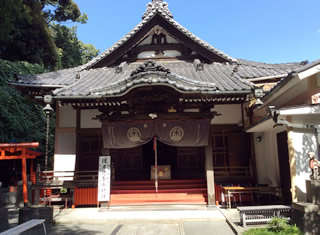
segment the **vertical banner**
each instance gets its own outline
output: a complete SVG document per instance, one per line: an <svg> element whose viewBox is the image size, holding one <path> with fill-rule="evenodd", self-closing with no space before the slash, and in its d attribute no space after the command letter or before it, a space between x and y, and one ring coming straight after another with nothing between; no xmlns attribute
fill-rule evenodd
<svg viewBox="0 0 320 235"><path fill-rule="evenodd" d="M111 157L109 156L100 156L99 159L99 164L98 183L98 201L101 202L105 202L110 201L110 188L111 164Z"/></svg>

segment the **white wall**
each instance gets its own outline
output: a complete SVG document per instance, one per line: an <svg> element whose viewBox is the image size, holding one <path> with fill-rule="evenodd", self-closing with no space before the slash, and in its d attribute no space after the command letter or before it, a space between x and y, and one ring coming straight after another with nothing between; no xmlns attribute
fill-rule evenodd
<svg viewBox="0 0 320 235"><path fill-rule="evenodd" d="M81 123L81 128L101 128L102 126L101 122L98 120L93 120L97 115L102 114L96 109L90 109L86 110L81 110L81 118L80 125Z"/></svg>
<svg viewBox="0 0 320 235"><path fill-rule="evenodd" d="M66 105L59 107L59 127L61 128L65 128L76 127L76 110L71 106Z"/></svg>
<svg viewBox="0 0 320 235"><path fill-rule="evenodd" d="M259 133L254 133L254 145L256 161L257 175L257 184L267 184L270 186L280 186L279 164L278 160L277 141L276 132L263 132ZM257 142L257 137L261 137L261 142Z"/></svg>
<svg viewBox="0 0 320 235"><path fill-rule="evenodd" d="M57 137L57 141L56 145L57 145L55 153L58 154L75 154L76 152L76 133L58 133L60 132L56 133Z"/></svg>
<svg viewBox="0 0 320 235"><path fill-rule="evenodd" d="M223 115L220 116L218 116L214 117L211 121L211 124L242 124L242 114L241 105L239 104L232 104L230 105L215 105L213 109L210 110L215 111L218 113Z"/></svg>
<svg viewBox="0 0 320 235"><path fill-rule="evenodd" d="M311 130L303 129L294 129L292 133L292 137L294 152L296 160L296 176L295 181L296 185L295 189L298 201L302 202L306 202L306 180L310 178L311 171L309 168L309 164L308 153L312 151L318 156L317 151L316 137L315 133Z"/></svg>
<svg viewBox="0 0 320 235"><path fill-rule="evenodd" d="M62 176L57 179L63 181L68 181L73 180L74 173L72 172L76 170L75 169L76 155L74 154L55 154L54 157L54 171L56 171L54 174L54 176ZM66 170L67 172L67 173L65 172Z"/></svg>
<svg viewBox="0 0 320 235"><path fill-rule="evenodd" d="M74 171L76 159L76 134L74 129L74 132L69 132L65 133L61 132L56 132L56 142L54 160L54 171ZM59 175L55 173L55 177ZM73 178L69 178L70 181ZM67 180L66 178L62 180ZM67 176L71 176L70 174Z"/></svg>

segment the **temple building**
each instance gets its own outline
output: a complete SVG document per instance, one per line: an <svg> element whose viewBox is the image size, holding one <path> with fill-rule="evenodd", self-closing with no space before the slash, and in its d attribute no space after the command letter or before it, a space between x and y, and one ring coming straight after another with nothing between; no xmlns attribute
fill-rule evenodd
<svg viewBox="0 0 320 235"><path fill-rule="evenodd" d="M218 185L264 185L280 188L287 200L292 200L291 187L286 183L291 182L289 159L289 152L277 146L287 146L287 127L284 125L274 128L275 122L268 110L271 96L279 93L278 85L292 78L295 71L304 71L308 65L304 62L280 64L269 64L234 58L219 50L196 36L177 22L169 10L167 3L160 0L154 0L149 3L140 23L110 48L88 63L78 67L36 75L21 76L12 84L23 92L44 104L51 104L56 114L54 172L73 171L74 205L96 205L97 175L100 156L111 156L112 168L111 205L161 203L190 203L214 205L224 200ZM91 173L90 180L81 181L78 177ZM79 199L84 191L89 199L83 200ZM287 166L286 171L281 171L282 163ZM286 105L290 101L284 100L281 104ZM285 90L281 95L288 95Z"/></svg>

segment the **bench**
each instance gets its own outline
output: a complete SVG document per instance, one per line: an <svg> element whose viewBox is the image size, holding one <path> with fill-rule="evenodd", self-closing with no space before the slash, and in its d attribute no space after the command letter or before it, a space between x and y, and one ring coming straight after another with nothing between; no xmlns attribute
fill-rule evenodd
<svg viewBox="0 0 320 235"><path fill-rule="evenodd" d="M248 223L265 223L270 221L273 217L284 218L288 220L290 219L291 215L291 208L290 206L278 205L268 205L266 206L255 206L237 207L237 208L240 213L240 221L243 227L246 227L247 222Z"/></svg>
<svg viewBox="0 0 320 235"><path fill-rule="evenodd" d="M28 230L36 226L41 224L43 225L44 233L45 234L46 234L45 221L45 219L33 219L26 222L16 226L10 229L0 233L0 235L14 235L19 234Z"/></svg>

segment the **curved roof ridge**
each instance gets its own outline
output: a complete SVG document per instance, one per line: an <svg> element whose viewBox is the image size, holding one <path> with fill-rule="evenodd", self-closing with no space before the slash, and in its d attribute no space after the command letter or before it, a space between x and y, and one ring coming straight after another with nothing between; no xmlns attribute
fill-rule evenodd
<svg viewBox="0 0 320 235"><path fill-rule="evenodd" d="M139 80L139 83L167 83L175 86L180 89L184 89L186 90L190 89L193 85L195 90L216 90L216 84L212 82L197 81L175 73L170 71L171 70L162 65L151 60L145 62L129 75L119 80L112 83L107 86L90 89L90 93L100 93L108 89L114 89L120 86L131 84L130 87L136 84L134 80ZM188 84L190 87L183 86L179 86L176 81ZM152 78L148 77L148 76L153 75L160 76L157 78ZM160 79L164 76L167 79ZM143 78L147 76L147 77L148 78Z"/></svg>
<svg viewBox="0 0 320 235"><path fill-rule="evenodd" d="M255 67L269 68L280 67L282 66L286 68L295 69L302 67L309 63L308 61L295 62L283 63L270 63L260 62L248 60L242 59L238 59L238 63L244 65L249 65Z"/></svg>
<svg viewBox="0 0 320 235"><path fill-rule="evenodd" d="M151 12L155 10L161 10L167 15L172 18L173 18L173 16L168 7L168 3L167 2L163 2L163 0L151 0L153 1L147 4L147 9L142 18L143 19L149 15L150 13Z"/></svg>
<svg viewBox="0 0 320 235"><path fill-rule="evenodd" d="M109 48L99 55L81 67L81 71L89 68L99 62L108 55L115 51L115 50L126 42L131 38L147 23L157 14L159 14L172 25L181 32L188 37L205 48L214 53L231 62L237 62L237 59L230 56L218 49L214 47L207 42L201 39L192 33L176 21L170 16L168 15L166 11L162 10L162 8L155 8L150 11L146 17L144 17L142 21L128 33L119 40Z"/></svg>

